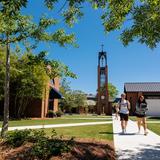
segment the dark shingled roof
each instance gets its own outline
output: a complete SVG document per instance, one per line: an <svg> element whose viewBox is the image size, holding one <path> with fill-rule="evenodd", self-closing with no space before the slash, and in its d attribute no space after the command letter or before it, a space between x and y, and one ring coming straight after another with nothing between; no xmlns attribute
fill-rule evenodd
<svg viewBox="0 0 160 160"><path fill-rule="evenodd" d="M124 90L127 92L160 92L160 82L138 82L136 83L125 83L124 86Z"/></svg>

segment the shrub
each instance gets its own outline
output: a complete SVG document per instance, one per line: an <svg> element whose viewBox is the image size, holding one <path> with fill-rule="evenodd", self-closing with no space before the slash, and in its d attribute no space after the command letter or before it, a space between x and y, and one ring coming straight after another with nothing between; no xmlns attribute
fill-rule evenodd
<svg viewBox="0 0 160 160"><path fill-rule="evenodd" d="M24 130L18 130L12 131L7 133L6 138L6 143L14 147L18 147L22 145L26 140L28 140L29 137L31 133L31 130L26 130L28 129Z"/></svg>
<svg viewBox="0 0 160 160"><path fill-rule="evenodd" d="M48 110L47 117L51 118L56 117L56 113L52 110Z"/></svg>
<svg viewBox="0 0 160 160"><path fill-rule="evenodd" d="M29 143L30 142L34 142L33 143L37 142L41 139L43 139L46 135L46 134L43 129L41 130L32 130L31 134L28 138Z"/></svg>
<svg viewBox="0 0 160 160"><path fill-rule="evenodd" d="M43 138L39 139L39 140L33 147L32 151L32 155L35 156L40 159L44 160L50 158L51 156L55 156L63 154L62 153L70 151L72 146L73 146L74 142L72 137L70 140L66 141L62 140L59 138L58 138L56 133L54 129L52 132L52 135L50 139L46 138Z"/></svg>
<svg viewBox="0 0 160 160"><path fill-rule="evenodd" d="M25 143L26 142L32 142L33 144L30 154L30 155L36 159L39 159L44 160L48 159L52 156L54 156L61 155L62 153L70 151L74 143L74 141L72 137L70 140L63 140L62 137L58 137L56 132L54 131L56 130L52 130L52 134L50 138L46 136L44 130L29 130L25 129L27 130L17 130L9 132L8 133L6 137L6 143L14 147L18 147Z"/></svg>
<svg viewBox="0 0 160 160"><path fill-rule="evenodd" d="M60 110L56 112L57 117L61 117L64 113Z"/></svg>

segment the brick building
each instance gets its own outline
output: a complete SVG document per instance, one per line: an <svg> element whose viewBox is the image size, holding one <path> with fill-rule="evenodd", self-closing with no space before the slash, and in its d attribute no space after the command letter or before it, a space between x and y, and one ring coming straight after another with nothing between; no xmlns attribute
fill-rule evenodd
<svg viewBox="0 0 160 160"><path fill-rule="evenodd" d="M147 115L154 116L160 116L160 82L138 82L136 83L125 83L124 86L124 92L126 93L126 97L128 101L129 100L131 104L131 114L133 114L135 110L136 103L138 99L139 96L142 95L146 98L146 101L148 105L149 111L148 109Z"/></svg>
<svg viewBox="0 0 160 160"><path fill-rule="evenodd" d="M49 83L48 81L48 84L44 90L44 95L42 99L36 99L32 100L32 101L28 107L27 106L26 113L27 117L36 117L43 118L47 116L48 110L53 110L54 112L58 111L58 99L62 98L62 96L58 90L59 90L59 78L54 78L52 81L51 79Z"/></svg>

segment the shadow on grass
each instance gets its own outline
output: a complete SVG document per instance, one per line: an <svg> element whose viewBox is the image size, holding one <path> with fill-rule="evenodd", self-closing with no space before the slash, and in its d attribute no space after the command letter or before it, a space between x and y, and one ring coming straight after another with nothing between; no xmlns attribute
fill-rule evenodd
<svg viewBox="0 0 160 160"><path fill-rule="evenodd" d="M115 134L112 132L99 132L99 134L113 134L111 135Z"/></svg>
<svg viewBox="0 0 160 160"><path fill-rule="evenodd" d="M160 117L149 117L146 119L151 119L160 120Z"/></svg>

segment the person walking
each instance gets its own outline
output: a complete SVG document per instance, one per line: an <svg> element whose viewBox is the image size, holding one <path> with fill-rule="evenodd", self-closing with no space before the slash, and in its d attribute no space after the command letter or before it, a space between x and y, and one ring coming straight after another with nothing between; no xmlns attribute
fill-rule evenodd
<svg viewBox="0 0 160 160"><path fill-rule="evenodd" d="M118 103L119 112L121 124L122 132L122 134L126 133L126 129L128 121L130 106L130 102L129 101L124 98L126 98L126 94L124 93L122 94L121 95L121 99Z"/></svg>
<svg viewBox="0 0 160 160"><path fill-rule="evenodd" d="M116 120L118 120L119 114L119 108L117 104L114 106L115 119Z"/></svg>
<svg viewBox="0 0 160 160"><path fill-rule="evenodd" d="M143 125L144 131L144 135L147 135L148 134L147 130L146 115L147 110L148 110L146 101L144 97L144 96L141 95L141 97L140 95L136 104L136 107L135 114L137 118L138 132L139 134L141 129L141 124Z"/></svg>

